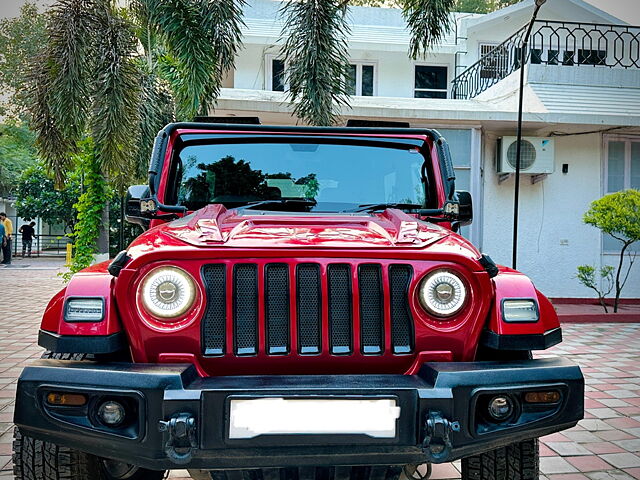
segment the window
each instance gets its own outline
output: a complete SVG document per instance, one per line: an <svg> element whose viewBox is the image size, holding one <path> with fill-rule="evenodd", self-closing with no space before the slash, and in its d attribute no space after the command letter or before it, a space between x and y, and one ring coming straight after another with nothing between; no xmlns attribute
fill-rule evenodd
<svg viewBox="0 0 640 480"><path fill-rule="evenodd" d="M286 64L285 60L276 57L272 55L267 55L265 59L265 80L266 90L283 92L289 89L286 77Z"/></svg>
<svg viewBox="0 0 640 480"><path fill-rule="evenodd" d="M578 65L606 65L606 60L607 54L606 50L580 49L578 51Z"/></svg>
<svg viewBox="0 0 640 480"><path fill-rule="evenodd" d="M505 72L507 71L509 58L507 50L503 47L496 48L497 46L493 44L480 44L480 57L482 58L494 49L496 49L485 60L481 65L480 72L480 79L500 79L506 76Z"/></svg>
<svg viewBox="0 0 640 480"><path fill-rule="evenodd" d="M351 63L348 68L348 75L346 80L347 84L347 92L349 95L364 96L371 96L375 95L375 80L374 76L375 72L375 68L373 64L361 63L357 62L355 63Z"/></svg>
<svg viewBox="0 0 640 480"><path fill-rule="evenodd" d="M422 65L415 65L415 81L414 98L447 98L448 67L444 66Z"/></svg>
<svg viewBox="0 0 640 480"><path fill-rule="evenodd" d="M605 193L612 193L631 188L636 189L640 189L640 137L607 136L605 139ZM620 250L620 242L609 235L605 235L603 239L603 250L606 252L615 252ZM635 244L630 247L631 250L640 251L640 246Z"/></svg>

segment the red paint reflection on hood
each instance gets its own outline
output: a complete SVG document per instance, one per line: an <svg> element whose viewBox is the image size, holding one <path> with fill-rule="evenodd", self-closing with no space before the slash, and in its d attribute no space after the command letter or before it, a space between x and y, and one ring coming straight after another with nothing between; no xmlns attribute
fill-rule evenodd
<svg viewBox="0 0 640 480"><path fill-rule="evenodd" d="M264 247L331 247L354 248L402 246L400 247L423 247L451 234L448 230L435 225L426 223L400 210L388 209L379 214L366 214L348 215L317 213L308 213L298 214L290 212L279 213L232 209L228 210L222 205L217 204L208 206L184 218L172 222L162 227L167 234L195 246Z"/></svg>

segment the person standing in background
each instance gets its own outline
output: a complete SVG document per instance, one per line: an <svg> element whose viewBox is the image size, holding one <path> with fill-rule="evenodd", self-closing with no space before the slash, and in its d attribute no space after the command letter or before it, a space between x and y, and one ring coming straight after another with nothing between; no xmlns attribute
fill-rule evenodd
<svg viewBox="0 0 640 480"><path fill-rule="evenodd" d="M13 225L11 221L7 216L5 212L0 212L0 221L4 226L6 242L3 245L2 252L3 250L3 259L2 264L11 264L11 249L13 229Z"/></svg>
<svg viewBox="0 0 640 480"><path fill-rule="evenodd" d="M27 256L31 258L32 249L32 245L33 239L37 237L35 234L35 222L31 222L30 224L25 224L20 227L19 231L22 235L22 258L26 257L25 256L25 251L27 252Z"/></svg>
<svg viewBox="0 0 640 480"><path fill-rule="evenodd" d="M3 222L0 221L0 251L4 253L4 249L6 242L5 230ZM4 264L4 260L0 263Z"/></svg>

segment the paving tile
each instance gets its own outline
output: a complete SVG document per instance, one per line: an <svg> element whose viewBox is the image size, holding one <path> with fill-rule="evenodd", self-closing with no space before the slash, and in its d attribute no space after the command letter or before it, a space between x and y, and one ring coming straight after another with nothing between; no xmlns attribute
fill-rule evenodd
<svg viewBox="0 0 640 480"><path fill-rule="evenodd" d="M628 451L633 453L640 452L640 439L629 439L627 440L623 440L615 441L614 443L618 446Z"/></svg>
<svg viewBox="0 0 640 480"><path fill-rule="evenodd" d="M546 442L547 446L562 456L572 456L583 455L592 456L592 452L575 442Z"/></svg>
<svg viewBox="0 0 640 480"><path fill-rule="evenodd" d="M612 443L608 442L595 442L593 443L589 443L581 444L588 450L595 454L616 453L624 453L625 450L621 447Z"/></svg>
<svg viewBox="0 0 640 480"><path fill-rule="evenodd" d="M640 457L634 454L630 453L616 453L612 454L604 454L599 456L607 462L618 468L640 467Z"/></svg>
<svg viewBox="0 0 640 480"><path fill-rule="evenodd" d="M597 456L591 455L587 457L566 457L565 459L572 465L578 469L578 471L582 472L601 471L611 469L611 465Z"/></svg>
<svg viewBox="0 0 640 480"><path fill-rule="evenodd" d="M544 457L540 459L540 471L545 474L568 473L575 473L579 471L564 459L565 458L559 457Z"/></svg>

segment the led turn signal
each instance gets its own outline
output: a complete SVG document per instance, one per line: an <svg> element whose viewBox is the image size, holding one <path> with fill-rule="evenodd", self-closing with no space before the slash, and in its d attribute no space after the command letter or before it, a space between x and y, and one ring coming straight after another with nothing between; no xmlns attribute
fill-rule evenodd
<svg viewBox="0 0 640 480"><path fill-rule="evenodd" d="M555 403L559 402L560 398L560 393L557 391L547 391L545 392L527 392L524 397L525 403Z"/></svg>
<svg viewBox="0 0 640 480"><path fill-rule="evenodd" d="M47 395L47 403L51 405L64 406L80 406L85 405L87 400L85 395L81 394L68 393L58 392L52 392Z"/></svg>

